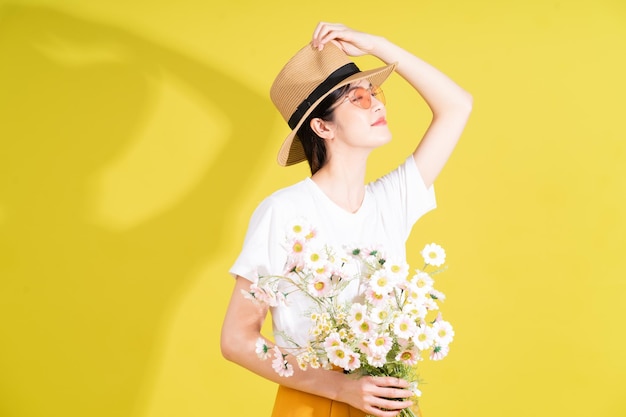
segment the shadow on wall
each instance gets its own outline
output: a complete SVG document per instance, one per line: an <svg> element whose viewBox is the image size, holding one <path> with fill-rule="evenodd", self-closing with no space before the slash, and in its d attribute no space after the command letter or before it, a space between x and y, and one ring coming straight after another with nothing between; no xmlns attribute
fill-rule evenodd
<svg viewBox="0 0 626 417"><path fill-rule="evenodd" d="M250 125L255 127L255 144L264 144L263 132L270 132L275 114L266 99L206 64L123 29L47 8L16 6L0 7L0 258L0 314L9 320L3 320L0 353L0 415L57 415L51 410L63 410L63 415L104 416L131 414L164 312L197 265L217 253L224 219L245 189L258 158L259 147L248 147ZM216 108L229 124L228 137L220 139L220 153L212 156L188 188L174 200L124 228L115 229L93 221L93 180L115 160L119 160L153 120L159 93L165 80L198 109L205 110L208 125ZM159 189L149 176L141 183L148 189ZM181 127L180 139L195 135Z"/></svg>

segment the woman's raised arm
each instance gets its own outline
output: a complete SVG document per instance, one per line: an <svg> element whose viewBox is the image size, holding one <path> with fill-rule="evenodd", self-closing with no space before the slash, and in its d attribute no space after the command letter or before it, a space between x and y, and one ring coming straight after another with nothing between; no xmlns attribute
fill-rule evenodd
<svg viewBox="0 0 626 417"><path fill-rule="evenodd" d="M321 48L328 42L333 42L344 50L348 55L355 56L367 54L375 56L388 64L397 62L396 71L423 97L433 113L432 121L424 135L418 143L413 154L416 164L427 186L431 185L441 171L455 147L466 124L472 108L472 97L442 72L416 56L382 37L353 30L341 24L327 23L321 22L316 28L313 37L313 45Z"/></svg>

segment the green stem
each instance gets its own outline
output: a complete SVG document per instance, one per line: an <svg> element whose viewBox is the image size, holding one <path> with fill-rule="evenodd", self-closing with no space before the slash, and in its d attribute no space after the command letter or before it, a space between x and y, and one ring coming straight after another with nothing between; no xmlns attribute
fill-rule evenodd
<svg viewBox="0 0 626 417"><path fill-rule="evenodd" d="M416 416L410 408L406 408L402 410L401 411L399 415L401 417L416 417Z"/></svg>

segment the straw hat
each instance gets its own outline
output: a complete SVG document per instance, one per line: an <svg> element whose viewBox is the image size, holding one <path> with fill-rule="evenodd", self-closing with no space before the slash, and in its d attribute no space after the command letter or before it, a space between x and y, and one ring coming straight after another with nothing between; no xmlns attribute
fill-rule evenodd
<svg viewBox="0 0 626 417"><path fill-rule="evenodd" d="M277 76L270 90L270 98L292 130L283 143L278 154L278 163L282 166L292 165L306 160L304 150L296 133L306 119L322 100L337 88L362 79L367 79L374 85L381 85L394 69L396 64L392 64L382 67L362 72L339 47L332 43L327 43L321 52L310 43L295 54L287 63Z"/></svg>

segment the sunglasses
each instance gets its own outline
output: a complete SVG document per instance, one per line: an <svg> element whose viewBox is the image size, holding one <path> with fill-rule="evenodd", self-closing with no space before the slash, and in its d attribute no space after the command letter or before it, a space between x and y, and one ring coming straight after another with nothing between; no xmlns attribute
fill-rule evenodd
<svg viewBox="0 0 626 417"><path fill-rule="evenodd" d="M346 101L350 101L354 105L361 108L365 109L369 109L372 104L372 97L376 97L377 100L385 104L385 99L384 94L382 90L379 86L370 85L369 87L356 87L349 90L346 97L338 103L332 106L331 110L333 110L342 104Z"/></svg>

